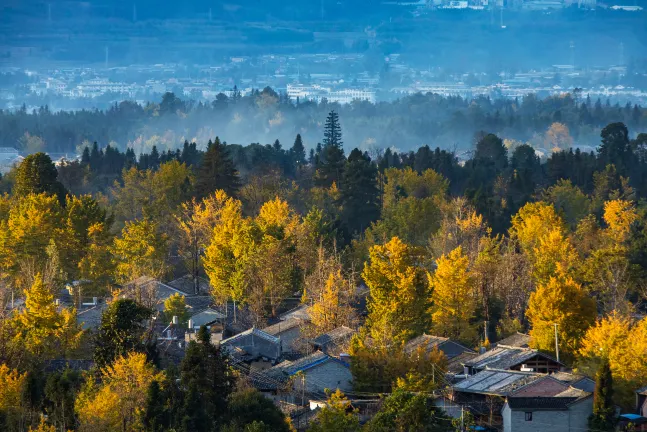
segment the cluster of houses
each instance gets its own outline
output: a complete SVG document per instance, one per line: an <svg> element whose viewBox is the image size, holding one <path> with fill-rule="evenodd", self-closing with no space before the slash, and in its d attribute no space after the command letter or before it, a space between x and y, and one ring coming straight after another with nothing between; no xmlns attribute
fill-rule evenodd
<svg viewBox="0 0 647 432"><path fill-rule="evenodd" d="M348 344L357 329L342 326L317 335L310 322L309 305L301 305L283 314L270 325L257 327L244 309L214 304L209 294L208 281L200 279L196 285L190 277L186 276L166 283L148 278L141 278L126 286L122 293L160 311L154 323L159 347L171 361L180 361L188 342L192 340L201 326L209 327L212 342L220 345L229 355L232 364L248 382L277 404L289 415L298 431L305 429L326 401L326 390L341 389L359 411L361 419L369 419L379 405L379 396L353 392L353 379L350 368L352 360L348 354ZM450 416L460 420L467 414L480 426L474 430L501 430L505 432L528 432L532 431L573 432L588 430L588 420L593 410L594 381L588 377L574 373L566 365L549 355L529 347L530 337L525 334L517 333L479 352L447 338L425 334L409 341L404 348L405 353L411 356L437 349L447 357L447 371L438 379L446 385L435 394L435 404ZM87 330L98 326L106 304L98 298L73 299L73 286L56 300L61 304L74 303L79 307L78 319ZM636 411L619 416L622 425L632 424L633 430L647 431L647 387L636 390ZM189 323L180 323L176 318L163 315L163 300L177 293L183 295L189 310Z"/></svg>

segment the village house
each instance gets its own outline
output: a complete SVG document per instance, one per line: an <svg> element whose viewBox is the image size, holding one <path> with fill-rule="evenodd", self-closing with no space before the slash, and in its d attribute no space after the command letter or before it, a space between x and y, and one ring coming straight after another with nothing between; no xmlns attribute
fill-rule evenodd
<svg viewBox="0 0 647 432"><path fill-rule="evenodd" d="M559 372L565 365L548 355L537 350L527 348L511 347L499 345L497 347L473 358L464 363L466 374L472 375L487 369L514 370L531 372L545 373Z"/></svg>
<svg viewBox="0 0 647 432"><path fill-rule="evenodd" d="M404 347L404 351L408 354L415 354L420 348L426 353L433 351L431 350L437 349L445 354L448 360L460 355L465 352L473 353L474 351L448 338L424 334L407 342Z"/></svg>
<svg viewBox="0 0 647 432"><path fill-rule="evenodd" d="M259 359L270 361L277 361L281 356L281 342L280 338L269 334L254 327L222 341L221 346L233 357L238 361L248 362Z"/></svg>
<svg viewBox="0 0 647 432"><path fill-rule="evenodd" d="M343 351L345 351L349 341L356 332L355 330L345 326L340 326L330 331L320 335L311 341L314 348L330 355L338 355Z"/></svg>
<svg viewBox="0 0 647 432"><path fill-rule="evenodd" d="M326 397L325 389L348 391L352 390L352 375L350 371L348 363L319 351L310 355L294 361L285 361L265 371L265 375L279 382L286 382L292 380L296 397L303 394L314 396L320 399Z"/></svg>
<svg viewBox="0 0 647 432"><path fill-rule="evenodd" d="M281 320L275 324L274 324L263 329L264 332L273 336L280 338L281 348L281 354L290 356L299 351L300 345L302 342L302 328L310 323L302 318L292 317L285 320Z"/></svg>
<svg viewBox="0 0 647 432"><path fill-rule="evenodd" d="M584 392L580 397L508 397L502 411L503 425L503 432L540 432L544 431L559 432L575 432L588 430L588 419L593 410L593 394Z"/></svg>

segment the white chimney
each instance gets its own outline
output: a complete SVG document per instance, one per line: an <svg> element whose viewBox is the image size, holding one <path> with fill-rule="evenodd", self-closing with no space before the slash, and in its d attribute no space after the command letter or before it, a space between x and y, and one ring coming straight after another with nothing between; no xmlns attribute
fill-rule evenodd
<svg viewBox="0 0 647 432"><path fill-rule="evenodd" d="M93 305L97 305L98 301L98 298L97 297L93 297Z"/></svg>
<svg viewBox="0 0 647 432"><path fill-rule="evenodd" d="M179 323L179 320L177 316L173 316L172 318L172 322L175 326L176 325Z"/></svg>
<svg viewBox="0 0 647 432"><path fill-rule="evenodd" d="M188 327L189 329L193 329L193 321L194 320L190 319L188 321Z"/></svg>

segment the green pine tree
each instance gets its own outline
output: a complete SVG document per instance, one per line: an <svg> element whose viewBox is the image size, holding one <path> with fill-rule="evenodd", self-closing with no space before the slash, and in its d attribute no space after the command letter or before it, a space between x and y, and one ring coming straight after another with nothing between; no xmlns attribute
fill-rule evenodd
<svg viewBox="0 0 647 432"><path fill-rule="evenodd" d="M224 190L229 196L234 196L240 187L240 183L239 174L229 154L225 144L221 143L218 136L214 142L209 144L206 152L203 157L198 173L195 188L198 198L203 198L220 189Z"/></svg>
<svg viewBox="0 0 647 432"><path fill-rule="evenodd" d="M589 419L589 427L591 431L601 432L614 431L616 422L615 409L613 401L613 380L608 359L605 359L598 369L596 376L596 380L594 394L593 413Z"/></svg>
<svg viewBox="0 0 647 432"><path fill-rule="evenodd" d="M363 154L360 150L354 149L349 155L339 188L340 192L339 203L342 209L342 220L346 225L350 233L361 233L374 221L378 219L380 213L379 190L377 186L377 169L368 156Z"/></svg>
<svg viewBox="0 0 647 432"><path fill-rule="evenodd" d="M335 111L331 111L328 116L325 124L323 145L318 153L316 168L316 182L319 187L329 187L334 183L339 183L342 176L345 163L345 157L343 147L341 127L339 123L338 115Z"/></svg>

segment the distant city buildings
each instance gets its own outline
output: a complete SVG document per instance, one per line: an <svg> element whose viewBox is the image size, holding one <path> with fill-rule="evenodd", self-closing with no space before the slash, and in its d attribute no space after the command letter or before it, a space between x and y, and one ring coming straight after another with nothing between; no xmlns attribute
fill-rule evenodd
<svg viewBox="0 0 647 432"><path fill-rule="evenodd" d="M330 103L348 104L354 101L367 101L373 103L376 101L375 92L367 89L355 89L351 88L341 89L332 89L328 87L324 87L317 85L305 85L295 84L297 85L287 84L287 94L290 100L294 102L298 101L314 101L319 103L325 100Z"/></svg>

